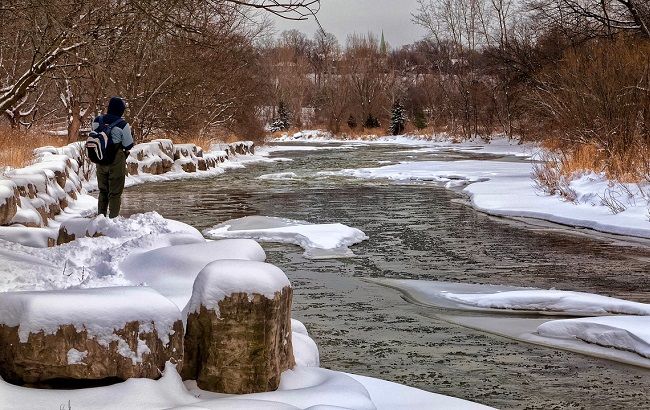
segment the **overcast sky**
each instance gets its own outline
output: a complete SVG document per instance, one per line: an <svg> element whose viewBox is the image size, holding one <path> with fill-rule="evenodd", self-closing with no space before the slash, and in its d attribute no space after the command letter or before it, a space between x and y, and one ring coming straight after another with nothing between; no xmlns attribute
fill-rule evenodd
<svg viewBox="0 0 650 410"><path fill-rule="evenodd" d="M370 31L379 34L384 31L386 40L391 46L396 47L422 39L425 33L420 27L412 23L410 14L417 9L417 0L321 0L321 9L318 15L319 21L325 30L337 36L341 44L345 44L348 35L355 33L364 34ZM317 24L313 21L290 21L274 18L278 32L289 29L297 29L304 32L312 38L317 29Z"/></svg>

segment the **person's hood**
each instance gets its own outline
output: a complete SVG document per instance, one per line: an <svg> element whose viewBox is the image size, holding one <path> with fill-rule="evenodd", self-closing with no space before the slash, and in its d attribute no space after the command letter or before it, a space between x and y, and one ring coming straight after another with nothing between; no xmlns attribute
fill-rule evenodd
<svg viewBox="0 0 650 410"><path fill-rule="evenodd" d="M126 105L125 103L121 98L117 97L112 97L108 105L107 114L112 115L119 117L122 117L126 109Z"/></svg>

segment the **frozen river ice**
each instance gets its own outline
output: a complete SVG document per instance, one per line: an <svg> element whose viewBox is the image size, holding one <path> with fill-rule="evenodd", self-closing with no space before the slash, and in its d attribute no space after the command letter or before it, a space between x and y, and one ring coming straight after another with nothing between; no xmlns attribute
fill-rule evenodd
<svg viewBox="0 0 650 410"><path fill-rule="evenodd" d="M271 262L283 268L295 286L293 315L305 323L320 348L323 367L390 380L438 393L459 397L501 408L650 408L650 370L516 341L449 323L438 316L454 313L441 308L413 305L397 291L368 281L363 278L391 278L523 286L589 292L649 303L650 250L642 246L622 245L616 240L571 234L552 226L531 226L486 216L465 205L461 195L430 183L403 184L379 180L359 180L326 174L346 168L374 167L391 162L424 159L495 159L491 156L454 152L433 154L393 145L370 145L336 150L302 149L271 152L272 157L287 157L294 161L257 164L207 180L191 180L142 185L126 190L124 210L128 213L156 210L164 216L204 229L232 219L255 215L272 216L319 223L340 223L363 230L370 239L353 247L355 258L306 260L300 247L282 244L264 244ZM280 177L258 177L276 174Z"/></svg>

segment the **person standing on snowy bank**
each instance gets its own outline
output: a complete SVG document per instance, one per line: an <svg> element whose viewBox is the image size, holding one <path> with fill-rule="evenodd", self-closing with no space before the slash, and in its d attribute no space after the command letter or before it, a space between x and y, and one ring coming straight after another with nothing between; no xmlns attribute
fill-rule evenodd
<svg viewBox="0 0 650 410"><path fill-rule="evenodd" d="M124 187L126 174L126 160L134 143L130 126L122 117L126 109L126 104L120 97L112 97L109 102L106 114L97 117L93 120L92 127L93 132L106 125L111 125L110 136L117 149L112 163L105 165L97 165L97 177L99 193L98 204L98 213L105 216L110 211L108 215L111 219L119 216L121 204L121 198Z"/></svg>

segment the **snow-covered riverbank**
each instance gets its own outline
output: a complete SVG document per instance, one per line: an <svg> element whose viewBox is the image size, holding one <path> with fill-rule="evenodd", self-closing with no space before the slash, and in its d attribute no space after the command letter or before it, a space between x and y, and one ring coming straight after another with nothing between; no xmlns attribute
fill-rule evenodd
<svg viewBox="0 0 650 410"><path fill-rule="evenodd" d="M355 144L393 144L408 152L434 156L441 153L448 152L494 155L499 156L499 160L439 160L405 161L401 163L369 168L346 169L334 172L322 172L322 176L342 176L371 179L388 179L396 181L422 181L438 183L453 189L460 189L469 196L474 207L483 212L496 216L534 218L577 228L586 228L605 233L638 237L650 239L650 186L643 184L620 183L609 180L602 174L588 173L578 176L570 182L568 187L575 195L575 201L570 201L559 195L546 195L534 179L534 159L540 157L541 148L533 145L522 145L503 139L495 139L490 144L479 140L456 143L444 138L431 140L413 136L382 137L354 140L336 140L327 134L306 131L292 136L287 136L274 140L280 142L303 143L317 142L349 147Z"/></svg>

